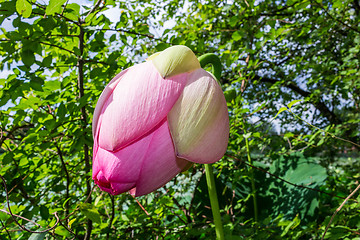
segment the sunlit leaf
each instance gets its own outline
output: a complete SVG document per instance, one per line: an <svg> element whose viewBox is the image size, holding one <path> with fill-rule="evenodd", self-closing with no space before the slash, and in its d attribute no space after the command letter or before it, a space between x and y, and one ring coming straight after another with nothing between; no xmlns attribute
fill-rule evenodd
<svg viewBox="0 0 360 240"><path fill-rule="evenodd" d="M17 12L25 18L31 17L30 16L32 12L32 7L30 3L26 0L17 0L16 3L16 8Z"/></svg>
<svg viewBox="0 0 360 240"><path fill-rule="evenodd" d="M62 5L67 1L65 0L50 0L49 3L49 4L46 8L46 14L49 15L53 15L55 13L60 13L62 10Z"/></svg>

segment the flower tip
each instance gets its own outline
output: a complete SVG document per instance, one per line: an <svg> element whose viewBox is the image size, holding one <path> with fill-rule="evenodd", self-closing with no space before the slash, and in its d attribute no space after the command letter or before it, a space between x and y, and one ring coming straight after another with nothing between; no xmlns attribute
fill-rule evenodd
<svg viewBox="0 0 360 240"><path fill-rule="evenodd" d="M152 61L154 65L160 74L164 78L174 76L183 73L190 72L196 69L201 68L200 64L197 58L190 48L182 45L177 45L168 48L161 52L156 53L151 56L146 60Z"/></svg>
<svg viewBox="0 0 360 240"><path fill-rule="evenodd" d="M131 188L133 189L129 190L129 194L134 197L136 197L136 188Z"/></svg>

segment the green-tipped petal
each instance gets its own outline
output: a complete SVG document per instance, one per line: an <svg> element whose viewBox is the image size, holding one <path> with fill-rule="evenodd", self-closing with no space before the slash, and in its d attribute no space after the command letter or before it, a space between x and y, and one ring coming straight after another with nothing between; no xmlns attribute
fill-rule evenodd
<svg viewBox="0 0 360 240"><path fill-rule="evenodd" d="M168 121L176 152L178 157L183 158L196 163L212 163L218 161L224 154L227 147L229 132L229 122L227 106L221 87L211 75L201 68L189 74L189 78L182 94L168 115Z"/></svg>
<svg viewBox="0 0 360 240"><path fill-rule="evenodd" d="M191 72L197 69L201 68L200 64L197 58L190 48L180 45L170 47L163 51L155 54L151 56L146 60L152 61L154 65L160 74L164 78L174 76L182 73Z"/></svg>

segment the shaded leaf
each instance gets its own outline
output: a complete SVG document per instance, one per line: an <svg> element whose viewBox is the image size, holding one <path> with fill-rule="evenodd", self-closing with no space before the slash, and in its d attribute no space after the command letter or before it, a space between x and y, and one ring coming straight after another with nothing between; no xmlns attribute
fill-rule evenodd
<svg viewBox="0 0 360 240"><path fill-rule="evenodd" d="M31 66L35 61L35 59L34 52L28 49L27 50L23 50L21 53L21 57L24 64L28 66Z"/></svg>
<svg viewBox="0 0 360 240"><path fill-rule="evenodd" d="M100 224L101 222L101 220L100 215L98 211L95 207L94 205L87 203L83 203L85 204L80 205L80 210L86 217L95 222Z"/></svg>
<svg viewBox="0 0 360 240"><path fill-rule="evenodd" d="M45 238L46 234L47 233L32 233L29 238L29 240L41 240Z"/></svg>

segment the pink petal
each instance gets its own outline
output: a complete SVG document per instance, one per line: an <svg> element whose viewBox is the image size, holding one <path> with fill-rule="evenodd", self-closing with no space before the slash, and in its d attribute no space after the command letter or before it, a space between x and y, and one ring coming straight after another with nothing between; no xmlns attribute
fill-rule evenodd
<svg viewBox="0 0 360 240"><path fill-rule="evenodd" d="M103 118L99 134L99 144L101 148L111 151L115 151L124 147L136 141L145 135L150 133L167 115L179 97L186 83L188 73L181 74L165 79L161 77L151 62L146 62L134 66L128 69L126 73L121 78L113 92L103 105L102 110Z"/></svg>
<svg viewBox="0 0 360 240"><path fill-rule="evenodd" d="M142 139L116 152L108 151L99 147L93 162L93 178L98 185L103 189L113 194L119 194L127 191L134 187L139 176L143 161L146 156L146 152L150 145L152 135L148 135Z"/></svg>
<svg viewBox="0 0 360 240"><path fill-rule="evenodd" d="M176 157L171 137L169 131L167 121L163 121L161 125L155 130L140 140L116 152L108 151L99 147L94 157L93 166L93 178L102 190L106 191L114 195L128 191L136 187L135 195L138 196L149 193L161 187L169 181L180 172L188 166L188 161Z"/></svg>
<svg viewBox="0 0 360 240"><path fill-rule="evenodd" d="M96 184L104 191L108 192L113 195L117 195L127 191L130 189L131 189L134 187L134 183L119 183L113 182L111 183L107 180L101 170L96 176L95 179L94 178Z"/></svg>
<svg viewBox="0 0 360 240"><path fill-rule="evenodd" d="M213 77L203 69L198 69L190 73L187 84L182 94L171 111L168 116L169 127L174 143L177 154L180 157L196 163L212 163L217 161L222 158L227 148L229 132L229 121L226 101L221 88Z"/></svg>
<svg viewBox="0 0 360 240"><path fill-rule="evenodd" d="M109 83L105 88L101 94L96 105L93 116L92 129L93 136L94 140L96 138L95 134L98 128L97 126L101 111L102 111L103 107L103 106L108 99L119 82L124 74L126 73L128 69L126 69L115 76Z"/></svg>
<svg viewBox="0 0 360 240"><path fill-rule="evenodd" d="M174 148L168 127L168 123L164 122L158 130L152 134L152 139L146 154L146 159L144 160L138 181L136 183L135 196L141 196L149 193L163 186L180 172L187 167L189 162L183 159L177 158L175 154Z"/></svg>

